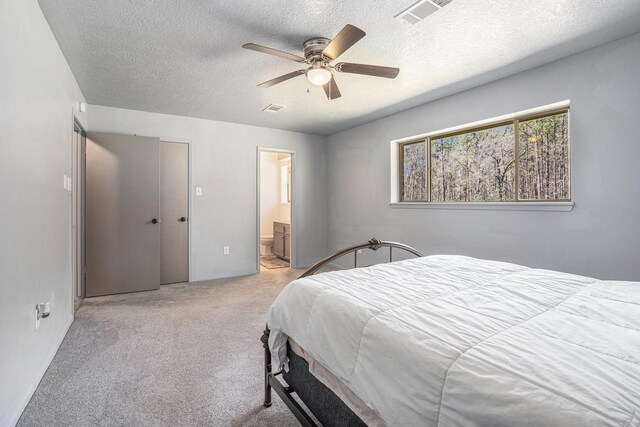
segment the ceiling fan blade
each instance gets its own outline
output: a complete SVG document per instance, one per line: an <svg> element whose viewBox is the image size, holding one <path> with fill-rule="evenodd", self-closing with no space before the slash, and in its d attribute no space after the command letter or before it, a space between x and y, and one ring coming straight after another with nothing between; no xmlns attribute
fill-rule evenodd
<svg viewBox="0 0 640 427"><path fill-rule="evenodd" d="M279 50L252 43L247 43L242 46L243 48L277 56L293 61L302 63L306 62L305 58Z"/></svg>
<svg viewBox="0 0 640 427"><path fill-rule="evenodd" d="M303 75L305 72L305 70L298 70L278 77L260 84L256 86L258 87L265 88L270 87L277 84L285 81L300 75Z"/></svg>
<svg viewBox="0 0 640 427"><path fill-rule="evenodd" d="M328 58L335 59L347 50L366 35L364 31L352 25L347 24L333 39L326 47L323 51L322 54Z"/></svg>
<svg viewBox="0 0 640 427"><path fill-rule="evenodd" d="M398 68L379 66L362 64L348 63L339 63L334 66L336 71L347 73L367 75L371 76L388 78L393 79L398 75L400 70Z"/></svg>
<svg viewBox="0 0 640 427"><path fill-rule="evenodd" d="M331 80L323 86L323 88L329 100L336 99L342 96L335 80L332 75Z"/></svg>

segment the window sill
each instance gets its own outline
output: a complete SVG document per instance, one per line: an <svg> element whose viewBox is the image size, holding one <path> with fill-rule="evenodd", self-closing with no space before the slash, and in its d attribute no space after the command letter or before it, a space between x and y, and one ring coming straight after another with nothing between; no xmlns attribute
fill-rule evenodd
<svg viewBox="0 0 640 427"><path fill-rule="evenodd" d="M413 209L438 209L461 210L490 210L513 211L545 211L568 212L572 210L575 204L574 202L566 201L560 202L451 202L447 203L429 202L393 202L389 203L390 208Z"/></svg>

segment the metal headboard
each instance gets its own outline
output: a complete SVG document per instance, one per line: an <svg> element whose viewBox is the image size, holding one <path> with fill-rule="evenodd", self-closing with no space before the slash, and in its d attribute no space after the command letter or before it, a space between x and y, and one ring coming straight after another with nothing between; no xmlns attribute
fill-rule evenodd
<svg viewBox="0 0 640 427"><path fill-rule="evenodd" d="M383 247L389 247L389 261L393 262L393 248L397 248L409 252L418 257L425 256L415 249L407 245L395 242L387 241L382 241L374 237L366 243L357 245L343 249L319 261L303 273L299 278L303 278L314 274L321 268L334 260L352 252L354 253L354 268L357 268L358 250L365 249L369 249L376 251Z"/></svg>

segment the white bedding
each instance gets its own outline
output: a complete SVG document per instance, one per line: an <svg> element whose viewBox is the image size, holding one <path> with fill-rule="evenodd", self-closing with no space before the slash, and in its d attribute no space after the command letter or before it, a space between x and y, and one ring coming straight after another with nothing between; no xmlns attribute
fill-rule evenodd
<svg viewBox="0 0 640 427"><path fill-rule="evenodd" d="M286 364L286 342L289 336L343 382L390 426L534 426L550 425L567 426L640 426L640 283L604 281L568 274L458 256L432 256L364 268L326 273L295 281L285 287L268 312L273 368Z"/></svg>

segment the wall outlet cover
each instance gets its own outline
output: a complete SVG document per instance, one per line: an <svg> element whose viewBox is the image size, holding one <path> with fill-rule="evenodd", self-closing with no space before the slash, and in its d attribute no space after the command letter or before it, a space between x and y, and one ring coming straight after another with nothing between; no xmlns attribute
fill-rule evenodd
<svg viewBox="0 0 640 427"><path fill-rule="evenodd" d="M225 246L224 248L223 246L223 254L225 255L229 255L230 251L230 250L229 246Z"/></svg>

